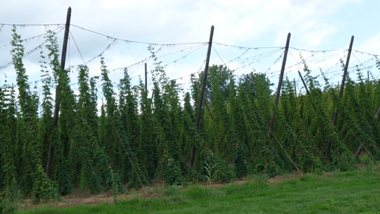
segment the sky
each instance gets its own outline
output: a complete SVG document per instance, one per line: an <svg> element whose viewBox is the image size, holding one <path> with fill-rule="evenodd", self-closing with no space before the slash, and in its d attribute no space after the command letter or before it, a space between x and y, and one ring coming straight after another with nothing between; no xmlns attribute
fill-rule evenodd
<svg viewBox="0 0 380 214"><path fill-rule="evenodd" d="M86 63L90 69L90 76L100 76L100 55L103 56L110 71L110 75L115 87L123 76L123 68L126 66L134 84L138 84L139 78L143 78L145 61L149 70L153 69L153 61L149 58L152 54L146 49L151 45L157 52L158 60L162 62L169 78L175 79L182 84L185 91L189 91L189 74L203 71L211 25L215 26L210 64L225 65L234 71L235 76L252 72L266 73L272 82L277 85L287 34L291 32L290 47L284 74L291 80L295 80L298 91L302 93L302 86L297 71L302 69L300 54L305 59L314 76L319 75L321 69L335 85L341 80L342 72L339 59L345 60L351 36L355 35L350 63L352 70L357 64L366 76L370 70L370 79L380 79L380 71L376 69L374 57L380 54L380 21L380 0L252 0L248 1L234 0L205 0L201 1L191 0L77 0L73 1L33 0L12 0L3 5L0 9L0 85L16 83L16 74L11 64L10 45L12 24L61 24L48 26L36 25L17 26L17 33L25 39L46 33L47 29L56 30L58 43L62 48L64 27L68 7L72 8L69 44L66 65L71 71L72 89L77 90L77 70L76 65ZM24 42L25 53L39 46L43 47L23 57L31 85L41 94L40 50L47 52L43 45L44 39L42 35ZM151 89L151 78L148 74L149 85ZM351 77L356 78L353 71Z"/></svg>

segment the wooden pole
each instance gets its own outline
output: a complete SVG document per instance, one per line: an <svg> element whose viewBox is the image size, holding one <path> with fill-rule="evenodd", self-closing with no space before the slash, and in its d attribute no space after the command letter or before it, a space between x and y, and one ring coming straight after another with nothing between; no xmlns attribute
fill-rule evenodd
<svg viewBox="0 0 380 214"><path fill-rule="evenodd" d="M357 158L360 154L362 150L362 144L361 144L358 149L356 153L355 154L355 158ZM300 71L299 74L301 78L305 88L307 92L308 95L309 93L308 89L307 87L304 81L303 82L303 78L301 74L300 75ZM312 101L312 104L314 108L315 111L316 109L314 105ZM380 115L380 108L379 106L378 112ZM377 119L375 114L375 120Z"/></svg>
<svg viewBox="0 0 380 214"><path fill-rule="evenodd" d="M345 82L347 74L347 70L349 65L350 55L351 55L352 47L354 39L354 36L352 36L351 39L348 51L346 62L344 69L344 72L341 85L340 84L340 88L339 99L341 99L342 98ZM327 145L326 152L326 158L328 158L330 156L331 142L330 140ZM334 127L335 126L337 122L337 118L339 111L339 109L336 109L333 120Z"/></svg>
<svg viewBox="0 0 380 214"><path fill-rule="evenodd" d="M148 93L147 88L147 63L145 63L145 83L146 93Z"/></svg>
<svg viewBox="0 0 380 214"><path fill-rule="evenodd" d="M251 89L253 77L253 73L250 74L251 77L249 83L249 88Z"/></svg>
<svg viewBox="0 0 380 214"><path fill-rule="evenodd" d="M205 70L203 78L201 91L200 98L197 115L196 126L197 130L199 129L202 106L202 105L204 98L203 98L206 85L210 57L212 44L214 30L214 26L211 26L210 36L209 39L209 43L208 48L206 61ZM191 168L193 168L195 155L195 145L192 145L191 152L190 160L189 164Z"/></svg>
<svg viewBox="0 0 380 214"><path fill-rule="evenodd" d="M61 61L61 68L64 73L66 57L68 40L70 24L71 16L71 7L69 7L67 12L67 16L66 21L64 38L62 50ZM56 89L55 100L55 108L53 120L53 124L56 128L58 124L59 111L60 105L60 99L59 95L60 91L60 86L59 83ZM47 161L46 175L50 178L52 170L52 166L54 154L54 146L52 141L51 141L49 146L48 163Z"/></svg>
<svg viewBox="0 0 380 214"><path fill-rule="evenodd" d="M370 80L370 71L368 70L367 73L367 77L369 83Z"/></svg>
<svg viewBox="0 0 380 214"><path fill-rule="evenodd" d="M303 78L300 72L301 71L298 71L299 75L306 90L307 94L309 94L309 93L306 83L305 83Z"/></svg>
<svg viewBox="0 0 380 214"><path fill-rule="evenodd" d="M304 80L300 72L301 71L298 71L299 75L306 90L308 96L309 95L310 95L310 93L306 84L304 81ZM310 97L310 99L314 109L315 111L316 109L312 101L311 96Z"/></svg>
<svg viewBox="0 0 380 214"><path fill-rule="evenodd" d="M354 157L357 158L358 158L361 153L362 149L362 145L360 145L357 151L358 152L356 152Z"/></svg>
<svg viewBox="0 0 380 214"><path fill-rule="evenodd" d="M291 37L291 33L288 33L286 44L284 52L284 55L281 70L280 76L277 89L275 103L276 107L278 105L281 89L284 72L286 63L287 55L289 47L290 37ZM269 129L269 137L271 137L273 130L273 128L275 120L275 113L273 113L271 120L271 121Z"/></svg>
<svg viewBox="0 0 380 214"><path fill-rule="evenodd" d="M295 97L297 101L297 92L295 79L294 77L294 83Z"/></svg>

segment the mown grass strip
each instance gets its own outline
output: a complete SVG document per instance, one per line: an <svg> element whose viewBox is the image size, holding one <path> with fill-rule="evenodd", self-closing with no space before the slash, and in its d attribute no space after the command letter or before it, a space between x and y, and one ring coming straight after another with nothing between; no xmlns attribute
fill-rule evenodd
<svg viewBox="0 0 380 214"><path fill-rule="evenodd" d="M181 187L170 187L163 192L164 197L156 199L134 199L120 202L116 205L103 204L95 206L80 206L72 208L42 208L19 212L32 214L43 213L380 213L380 175L379 171L368 170L364 171L357 171L342 173L333 173L325 176L305 175L296 180L289 180L273 185L268 185L267 183L251 181L241 185L231 185L216 189L210 189L197 185L189 187L185 190Z"/></svg>

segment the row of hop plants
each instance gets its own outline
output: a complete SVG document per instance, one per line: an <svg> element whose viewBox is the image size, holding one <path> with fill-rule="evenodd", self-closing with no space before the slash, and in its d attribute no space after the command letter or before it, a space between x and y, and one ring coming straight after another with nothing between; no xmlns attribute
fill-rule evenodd
<svg viewBox="0 0 380 214"><path fill-rule="evenodd" d="M338 99L339 88L330 84L323 72L314 77L304 61L303 73L310 94L295 94L293 84L286 78L282 85L279 106L274 105L275 96L271 88L272 84L264 74L256 73L236 76L227 67L214 65L209 70L199 128L195 126L197 110L203 73L191 76L191 91L181 96L183 89L179 83L167 77L164 68L158 60L153 46L148 48L154 61L155 68L152 72L153 87L149 93L142 82L133 86L127 70L117 86L111 82L105 60L101 58L101 76L90 77L87 65L77 66L79 91L76 95L70 85L70 71L61 69L59 61L59 50L54 32L49 31L47 38L47 57L41 52L41 77L44 85L41 99L30 87L22 59L24 52L21 36L13 29L12 58L17 78L18 97L13 86L5 85L0 88L0 191L1 209L6 209L5 201L32 196L34 201L57 199L74 191L88 189L93 195L110 190L114 192L126 192L130 188L139 188L150 185L155 181L164 179L167 185L179 185L195 181L217 181L226 182L252 174L263 173L273 176L298 169L305 173L314 171L349 170L356 162L353 153L359 148L364 148L377 161L380 157L380 125L374 116L380 105L380 80L369 81L364 79L361 70L357 67L357 73L348 75L342 99ZM57 128L53 124L54 101L52 91L55 87L58 92L56 99L60 100L60 112ZM50 178L45 174L50 144L54 146L53 166ZM188 165L193 144L196 148L194 167ZM275 124L272 135L269 134L269 123L275 113ZM333 114L339 109L337 124L333 124ZM331 154L326 156L327 143L331 143ZM317 81L321 75L324 82ZM103 87L98 92L98 83ZM102 93L104 100L98 100ZM356 75L357 81L351 79Z"/></svg>

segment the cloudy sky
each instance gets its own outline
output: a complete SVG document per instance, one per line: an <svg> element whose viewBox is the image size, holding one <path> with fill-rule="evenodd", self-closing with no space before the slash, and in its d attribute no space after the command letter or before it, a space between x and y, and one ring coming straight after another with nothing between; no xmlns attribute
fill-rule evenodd
<svg viewBox="0 0 380 214"><path fill-rule="evenodd" d="M152 62L149 58L150 54L147 48L150 43L158 52L159 59L166 68L169 78L178 78L186 90L189 75L203 69L211 25L215 26L213 47L210 64L225 64L238 75L249 73L253 71L267 73L273 82L277 81L287 34L291 31L290 50L287 62L286 75L291 79L296 78L297 87L301 87L296 71L303 68L299 64L301 55L308 63L314 74L318 76L320 67L335 84L341 79L339 59L345 59L351 36L355 36L350 66L360 65L366 75L369 69L373 78L380 78L379 70L375 69L374 54L380 54L380 12L380 0L251 0L247 1L233 0L207 0L203 1L189 0L88 0L63 1L43 0L12 0L0 7L0 67L0 85L6 83L15 83L16 75L12 65L6 66L11 60L10 52L11 26L1 24L61 24L65 23L68 6L72 7L71 32L66 67L72 66L72 83L77 83L76 65L86 62L90 69L91 76L100 75L98 55L102 54L111 72L110 77L116 84L123 75L123 70L118 68L127 67L135 84L144 72L143 62L148 62L148 69L152 69ZM24 39L43 34L49 29L57 31L58 45L62 45L63 25L17 27L17 31ZM40 49L24 57L25 66L31 82L39 88L40 70ZM41 36L25 42L26 53L45 42ZM79 87L74 84L73 88Z"/></svg>

